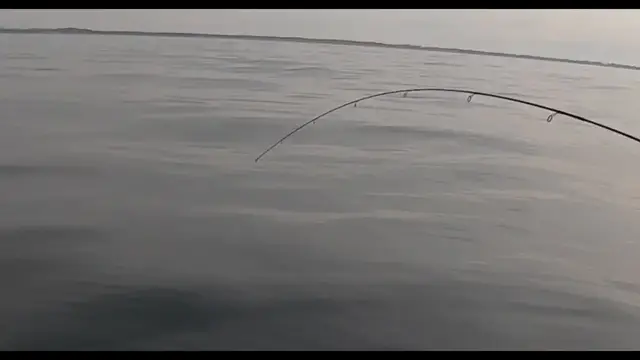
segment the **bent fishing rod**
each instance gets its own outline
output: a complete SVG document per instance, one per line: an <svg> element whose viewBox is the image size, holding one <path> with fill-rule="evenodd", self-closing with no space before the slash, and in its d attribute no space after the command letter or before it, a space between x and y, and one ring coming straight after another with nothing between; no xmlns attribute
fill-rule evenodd
<svg viewBox="0 0 640 360"><path fill-rule="evenodd" d="M279 145L285 140L308 125L313 124L321 118L347 106L352 105L357 106L358 103L369 99L395 94L402 94L405 98L409 93L416 92L444 92L468 94L467 102L471 102L472 98L476 95L499 99L522 104L546 110L553 112L547 118L547 122L550 123L556 115L560 114L577 120L615 133L640 143L640 138L609 126L566 111L536 103L507 96L484 92L464 89L442 88L413 88L411 89L405 89L382 92L366 96L350 101L325 112L306 122L297 127L276 142L259 155L255 160L256 163L269 152Z"/></svg>

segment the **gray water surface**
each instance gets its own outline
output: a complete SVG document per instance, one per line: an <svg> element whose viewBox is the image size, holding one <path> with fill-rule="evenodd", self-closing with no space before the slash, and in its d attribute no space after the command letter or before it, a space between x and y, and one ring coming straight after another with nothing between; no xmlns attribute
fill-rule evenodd
<svg viewBox="0 0 640 360"><path fill-rule="evenodd" d="M640 342L640 283L637 278L640 249L638 145L619 136L558 116L548 125L547 112L477 96L469 105L465 95L425 93L375 99L337 112L303 130L255 164L253 158L289 130L333 106L375 92L414 87L459 87L510 95L564 109L640 135L638 90L640 72L526 60L405 50L262 41L136 37L1 34L0 39L0 287L0 349L322 349L637 349Z"/></svg>

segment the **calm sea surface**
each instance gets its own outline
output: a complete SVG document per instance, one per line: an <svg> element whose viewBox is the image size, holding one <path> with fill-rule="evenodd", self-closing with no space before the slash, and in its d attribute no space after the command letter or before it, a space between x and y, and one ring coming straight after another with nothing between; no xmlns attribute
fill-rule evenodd
<svg viewBox="0 0 640 360"><path fill-rule="evenodd" d="M102 36L0 34L0 349L640 349L640 167L640 145L619 136L557 115L549 125L546 111L478 96L467 104L465 95L426 93L380 98L338 111L300 132L255 164L258 154L295 126L341 103L376 92L414 87L457 87L510 95L567 110L640 135L638 92L640 72L548 62L393 49L241 40Z"/></svg>

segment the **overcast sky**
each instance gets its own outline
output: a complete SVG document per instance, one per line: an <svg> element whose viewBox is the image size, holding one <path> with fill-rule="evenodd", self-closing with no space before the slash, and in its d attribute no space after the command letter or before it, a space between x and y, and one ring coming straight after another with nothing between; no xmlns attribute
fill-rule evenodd
<svg viewBox="0 0 640 360"><path fill-rule="evenodd" d="M640 63L640 54L635 54L640 46L640 10L392 10L177 10L0 10L0 27L76 27L96 29L195 32L234 34L250 34L362 40L477 49L608 61Z"/></svg>

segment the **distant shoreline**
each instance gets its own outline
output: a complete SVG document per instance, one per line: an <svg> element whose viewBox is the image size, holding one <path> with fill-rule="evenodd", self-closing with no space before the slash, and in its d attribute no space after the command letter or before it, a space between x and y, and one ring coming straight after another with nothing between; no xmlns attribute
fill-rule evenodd
<svg viewBox="0 0 640 360"><path fill-rule="evenodd" d="M81 35L113 35L136 36L167 37L200 38L235 39L261 41L273 41L307 43L354 46L374 47L452 53L485 56L501 57L565 63L633 70L640 70L640 66L592 61L557 58L530 55L514 54L467 49L451 48L411 45L393 44L365 41L324 39L319 39L296 37L289 37L246 35L218 34L164 32L122 31L96 30L73 28L28 28L24 29L14 28L0 28L0 33L11 34L58 34Z"/></svg>

